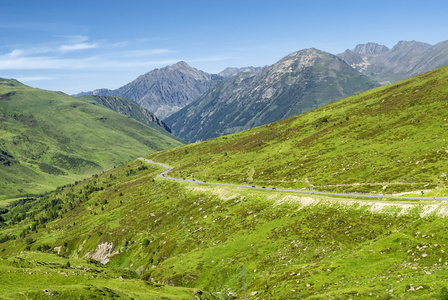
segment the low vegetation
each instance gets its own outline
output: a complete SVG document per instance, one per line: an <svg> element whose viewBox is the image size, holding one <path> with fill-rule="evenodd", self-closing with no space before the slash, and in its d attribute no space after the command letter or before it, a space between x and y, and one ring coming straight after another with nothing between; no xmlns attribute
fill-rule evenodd
<svg viewBox="0 0 448 300"><path fill-rule="evenodd" d="M105 108L96 106L61 93L39 90L24 85L14 80L0 79L0 201L13 198L42 194L57 187L83 178L133 159L137 156L181 145L180 141L175 139L162 129L157 130Z"/></svg>
<svg viewBox="0 0 448 300"><path fill-rule="evenodd" d="M300 188L327 191L388 194L404 192L433 190L433 195L444 197L442 190L447 187L448 133L448 122L446 112L448 108L448 66L392 85L378 88L329 104L323 107L301 115L246 131L153 154L150 158L155 161L167 163L175 168L172 175L178 177L186 177L192 174L199 180L300 189Z"/></svg>
<svg viewBox="0 0 448 300"><path fill-rule="evenodd" d="M269 190L256 190L248 188L220 187L165 180L154 177L163 169L140 161L135 161L73 185L66 186L42 198L22 200L12 204L2 214L4 222L0 230L0 263L8 297L13 298L38 296L44 298L45 290L70 298L78 291L87 297L94 295L113 295L117 297L150 298L153 293L167 293L167 297L197 297L204 299L284 299L291 298L327 299L370 298L433 299L441 294L448 276L445 270L448 261L445 231L448 207L446 203L413 201L409 202L369 201L323 197L312 197ZM27 290L19 290L17 281L28 281ZM55 276L58 280L48 281L48 276ZM28 261L23 266L13 262ZM76 280L68 281L63 273Z"/></svg>
<svg viewBox="0 0 448 300"><path fill-rule="evenodd" d="M172 176L197 178L195 183L157 178L163 168L140 160L135 160L84 180L63 186L43 196L30 196L8 201L8 205L0 208L0 278L3 298L96 298L242 299L447 299L448 236L446 223L448 204L444 201L433 201L432 197L446 195L446 121L445 116L448 68L443 68L395 85L381 88L331 104L316 111L241 133L153 154L148 157L175 167ZM385 193L416 190L430 196L426 201L376 201L283 192L277 190L205 185L198 180L325 190Z"/></svg>

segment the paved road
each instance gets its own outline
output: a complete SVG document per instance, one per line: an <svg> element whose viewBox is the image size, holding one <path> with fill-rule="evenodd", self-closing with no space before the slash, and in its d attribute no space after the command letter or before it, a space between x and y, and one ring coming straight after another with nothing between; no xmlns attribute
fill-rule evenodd
<svg viewBox="0 0 448 300"><path fill-rule="evenodd" d="M332 193L310 191L298 190L280 189L260 187L243 185L232 184L218 183L213 183L204 181L200 181L192 179L186 179L170 177L166 174L172 170L172 168L164 164L155 162L139 157L138 159L142 160L148 163L158 165L167 169L158 175L160 178L188 182L222 186L239 187L256 189L287 192L320 195L334 196L351 197L373 198L378 199L408 200L448 200L448 198L409 197L402 197L384 196L372 195L354 194Z"/></svg>

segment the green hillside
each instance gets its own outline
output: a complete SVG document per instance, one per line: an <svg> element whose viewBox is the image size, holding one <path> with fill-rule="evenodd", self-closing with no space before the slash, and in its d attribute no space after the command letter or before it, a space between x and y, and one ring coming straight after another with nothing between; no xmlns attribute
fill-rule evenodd
<svg viewBox="0 0 448 300"><path fill-rule="evenodd" d="M149 158L175 167L170 176L186 177L194 174L195 183L157 178L163 167L135 160L74 184L66 185L42 197L30 197L15 201L0 210L0 280L3 284L1 297L8 299L37 298L75 299L80 297L158 299L448 299L447 202L430 199L447 194L446 177L448 155L446 125L448 66L393 85L379 88L339 101L305 114L232 135L151 154ZM206 185L201 180L238 183L270 187L292 187L305 189L385 193L423 191L428 200L369 200L287 192L278 190ZM3 153L4 161L14 162Z"/></svg>
<svg viewBox="0 0 448 300"><path fill-rule="evenodd" d="M78 98L79 99L95 105L97 105L111 109L119 113L130 117L142 123L160 131L163 129L163 134L167 132L171 133L171 129L161 120L155 116L155 115L132 100L116 96L92 95L87 96L83 96ZM172 136L173 138L177 139L176 137Z"/></svg>
<svg viewBox="0 0 448 300"><path fill-rule="evenodd" d="M387 202L311 196L269 190L201 185L155 178L162 168L140 161L134 161L74 185L69 185L41 198L13 203L1 215L4 221L0 223L0 280L4 299L76 299L83 298L164 299L319 299L438 299L446 293L448 253L446 228L447 204L429 201ZM106 264L94 263L96 259Z"/></svg>
<svg viewBox="0 0 448 300"><path fill-rule="evenodd" d="M138 156L181 145L179 141L169 137L160 130L154 129L107 109L93 105L61 93L35 89L24 85L14 80L0 79L0 200L19 197L29 194L39 194L98 172L123 163Z"/></svg>
<svg viewBox="0 0 448 300"><path fill-rule="evenodd" d="M301 115L239 133L154 154L150 159L166 163L175 168L171 176L184 177L194 174L197 179L218 182L241 183L262 186L313 189L321 191L393 193L407 191L434 190L435 194L442 196L447 185L448 163L448 83L448 67L444 67L395 84L374 89L327 105L323 107Z"/></svg>

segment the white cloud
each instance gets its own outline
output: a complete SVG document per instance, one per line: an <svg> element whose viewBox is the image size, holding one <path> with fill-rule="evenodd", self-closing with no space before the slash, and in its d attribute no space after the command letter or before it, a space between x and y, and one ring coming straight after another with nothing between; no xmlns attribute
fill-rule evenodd
<svg viewBox="0 0 448 300"><path fill-rule="evenodd" d="M59 47L59 50L63 52L75 51L82 50L97 48L98 46L98 44L80 43L76 43L78 44L67 45L63 45Z"/></svg>
<svg viewBox="0 0 448 300"><path fill-rule="evenodd" d="M154 60L150 61L144 60L123 60L118 57L107 59L95 56L82 58L65 58L46 56L29 56L23 57L17 56L13 57L9 55L0 56L0 70L42 70L51 69L74 70L117 70L129 68L134 68L156 66L160 66L175 63L181 59L176 59Z"/></svg>
<svg viewBox="0 0 448 300"><path fill-rule="evenodd" d="M91 61L91 59L62 59L54 57L34 56L36 57L11 57L7 55L0 58L0 70L25 70L48 69L79 69L84 67L88 65L88 61Z"/></svg>
<svg viewBox="0 0 448 300"><path fill-rule="evenodd" d="M12 57L18 57L23 55L24 53L24 51L23 50L15 49L10 53L5 56Z"/></svg>

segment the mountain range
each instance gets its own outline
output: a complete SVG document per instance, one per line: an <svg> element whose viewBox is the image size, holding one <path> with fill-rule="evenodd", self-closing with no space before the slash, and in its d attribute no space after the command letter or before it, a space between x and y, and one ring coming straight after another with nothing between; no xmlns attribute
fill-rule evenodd
<svg viewBox="0 0 448 300"><path fill-rule="evenodd" d="M225 78L215 74L209 74L191 67L182 61L172 65L159 69L155 69L145 74L140 76L133 81L115 90L104 89L100 89L89 92L83 92L74 96L97 95L101 95L118 96L130 99L147 109L158 117L163 119L190 103L208 90L208 89Z"/></svg>
<svg viewBox="0 0 448 300"><path fill-rule="evenodd" d="M448 41L444 41L433 45L415 41L400 41L391 49L385 46L374 43L361 44L356 46L353 50L349 50L337 55L354 68L372 79L383 84L392 83L398 81L444 66L448 64Z"/></svg>
<svg viewBox="0 0 448 300"><path fill-rule="evenodd" d="M269 89L261 86L273 83L266 73L273 72L272 66L236 68L229 67L217 74L209 74L188 66L184 61L174 65L148 72L127 85L115 90L102 89L79 94L120 96L131 99L146 108L165 121L179 137L190 142L209 138L242 130L288 117L320 106L335 100L370 88L378 84L386 84L400 80L446 65L448 61L448 40L434 45L413 41L401 41L391 49L385 46L374 43L360 44L353 49L337 55L339 59L374 82L356 87L350 91L352 82L347 82L344 88L343 79L339 82L340 86L336 88L331 81L338 77L326 76L332 80L323 81L321 75L314 78L315 74L302 75L305 81L298 77L294 79L291 71L285 72L288 82L278 77L278 84L286 84L281 88L277 87ZM349 70L345 66L341 70ZM282 72L277 70L276 76ZM262 89L265 94L259 94ZM289 60L288 56L283 60Z"/></svg>
<svg viewBox="0 0 448 300"><path fill-rule="evenodd" d="M240 131L276 121L309 111L334 101L378 86L376 83L349 66L337 57L331 54L313 48L295 52L283 58L275 64L264 68L259 73L247 72L241 72L221 82L210 89L202 96L179 111L164 120L176 135L190 143Z"/></svg>

